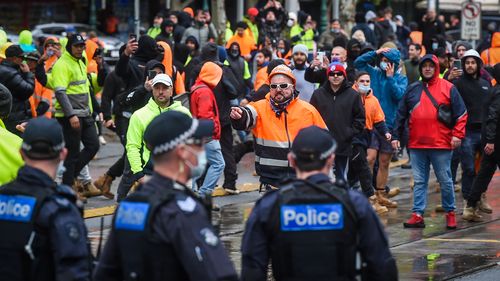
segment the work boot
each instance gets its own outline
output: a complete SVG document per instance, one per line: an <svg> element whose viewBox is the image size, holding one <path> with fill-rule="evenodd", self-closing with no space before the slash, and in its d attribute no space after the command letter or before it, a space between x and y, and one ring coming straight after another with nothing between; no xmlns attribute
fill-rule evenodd
<svg viewBox="0 0 500 281"><path fill-rule="evenodd" d="M437 204L435 208L435 212L445 212L444 208L443 208L442 204Z"/></svg>
<svg viewBox="0 0 500 281"><path fill-rule="evenodd" d="M84 184L83 185L83 190L82 195L83 195L88 198L102 195L102 193L92 182L88 182Z"/></svg>
<svg viewBox="0 0 500 281"><path fill-rule="evenodd" d="M83 187L82 183L78 180L75 180L72 186L73 191L76 193L77 197L77 199L84 203L87 203L87 198L82 194L83 192Z"/></svg>
<svg viewBox="0 0 500 281"><path fill-rule="evenodd" d="M401 191L399 187L395 187L389 188L387 185L386 188L386 194L388 198L391 198L397 196L400 192Z"/></svg>
<svg viewBox="0 0 500 281"><path fill-rule="evenodd" d="M376 213L380 215L388 212L388 208L379 204L377 197L374 195L368 198L368 199L371 205L376 212Z"/></svg>
<svg viewBox="0 0 500 281"><path fill-rule="evenodd" d="M447 229L456 229L457 227L455 213L454 211L451 211L446 214L446 225Z"/></svg>
<svg viewBox="0 0 500 281"><path fill-rule="evenodd" d="M241 193L240 192L237 188L236 190L236 187L225 187L224 190L227 194L233 195L237 195Z"/></svg>
<svg viewBox="0 0 500 281"><path fill-rule="evenodd" d="M454 190L456 193L461 191L461 185L457 183L455 184L454 185Z"/></svg>
<svg viewBox="0 0 500 281"><path fill-rule="evenodd" d="M130 189L129 194L131 194L135 192L138 188L140 184L138 181L135 181L132 185Z"/></svg>
<svg viewBox="0 0 500 281"><path fill-rule="evenodd" d="M467 207L465 204L462 217L463 221L464 220L472 222L480 222L482 221L482 217L483 216L479 215L479 210L476 206L476 208L472 207Z"/></svg>
<svg viewBox="0 0 500 281"><path fill-rule="evenodd" d="M104 174L95 181L94 184L95 187L102 191L102 195L109 199L113 199L114 198L114 194L111 192L110 191L112 183L114 179L114 177L107 175L109 174Z"/></svg>
<svg viewBox="0 0 500 281"><path fill-rule="evenodd" d="M385 197L385 190L376 190L376 196L378 200L379 204L380 204L383 206L390 208L397 208L397 202L393 201L390 200Z"/></svg>
<svg viewBox="0 0 500 281"><path fill-rule="evenodd" d="M410 218L407 222L403 223L404 227L407 228L425 228L425 223L423 218L422 215L419 214L414 212Z"/></svg>
<svg viewBox="0 0 500 281"><path fill-rule="evenodd" d="M484 193L482 193L479 203L478 207L480 211L485 212L483 213L491 214L492 212L492 208L488 203L486 198L486 194Z"/></svg>

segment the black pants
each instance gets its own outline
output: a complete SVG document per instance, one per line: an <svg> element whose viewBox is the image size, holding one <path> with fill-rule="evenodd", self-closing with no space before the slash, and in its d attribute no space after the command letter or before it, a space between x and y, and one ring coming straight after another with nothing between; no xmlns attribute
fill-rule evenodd
<svg viewBox="0 0 500 281"><path fill-rule="evenodd" d="M497 166L500 167L500 156L496 155L496 151L493 155L488 155L484 154L480 164L480 168L478 173L473 182L471 190L469 195L468 202L468 206L476 207L477 203L480 199L481 195L486 191L489 184L497 168Z"/></svg>
<svg viewBox="0 0 500 281"><path fill-rule="evenodd" d="M119 202L123 200L127 195L135 181L134 175L133 174L128 160L126 156L125 157L124 162L124 166L123 175L118 186L117 193L117 201Z"/></svg>
<svg viewBox="0 0 500 281"><path fill-rule="evenodd" d="M374 189L372 183L372 174L369 166L367 160L366 148L360 145L353 145L353 152L350 161L348 175L349 186L354 186L355 182L359 180L362 190L366 197L370 197L374 195Z"/></svg>
<svg viewBox="0 0 500 281"><path fill-rule="evenodd" d="M106 174L115 178L118 177L122 176L124 170L126 154L125 146L126 144L126 136L129 123L129 119L122 117L117 116L115 119L116 133L120 139L120 143L124 146L124 151L120 158L110 167L106 173Z"/></svg>
<svg viewBox="0 0 500 281"><path fill-rule="evenodd" d="M90 162L99 150L99 142L94 119L90 116L88 117L83 117L79 118L80 122L80 129L76 130L71 127L69 119L65 117L57 118L63 129L65 143L68 153L64 165L66 170L63 175L62 183L70 186L73 185L73 181L80 172L84 166ZM83 142L84 147L80 152L80 142Z"/></svg>
<svg viewBox="0 0 500 281"><path fill-rule="evenodd" d="M237 166L234 155L233 148L233 139L231 123L226 125L222 126L221 131L221 135L220 142L223 158L225 163L224 174L224 179L223 188L234 189L236 185L237 175Z"/></svg>

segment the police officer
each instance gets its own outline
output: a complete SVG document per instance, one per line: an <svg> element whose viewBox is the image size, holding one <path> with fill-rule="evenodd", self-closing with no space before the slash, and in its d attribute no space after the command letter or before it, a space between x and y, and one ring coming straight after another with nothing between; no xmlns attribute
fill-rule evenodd
<svg viewBox="0 0 500 281"><path fill-rule="evenodd" d="M213 122L192 119L186 114L176 111L167 111L154 118L145 130L144 139L151 154L154 165L152 178L121 202L116 212L113 222L113 227L94 275L96 281L110 280L237 280L237 274L210 222L209 212L186 185L189 179L198 177L204 170L207 162L203 147L204 140L213 134Z"/></svg>
<svg viewBox="0 0 500 281"><path fill-rule="evenodd" d="M17 179L0 187L0 228L2 233L0 237L0 280L90 280L90 252L87 241L87 232L82 217L82 212L76 205L76 195L69 186L57 185L54 181L59 163L64 160L67 154L61 127L55 120L40 117L29 122L23 135L23 140L20 152L25 164L18 172Z"/></svg>
<svg viewBox="0 0 500 281"><path fill-rule="evenodd" d="M256 203L248 220L242 242L242 280L266 280L269 259L271 259L273 274L276 280L354 280L358 274L368 275L370 280L397 280L397 270L395 262L388 248L388 242L377 216L369 203L363 195L354 191L347 191L332 183L328 176L334 161L336 143L327 131L314 125L300 130L293 143L288 158L297 175L297 179L287 182L278 190L268 192ZM364 267L362 272L356 268L357 252L360 252Z"/></svg>

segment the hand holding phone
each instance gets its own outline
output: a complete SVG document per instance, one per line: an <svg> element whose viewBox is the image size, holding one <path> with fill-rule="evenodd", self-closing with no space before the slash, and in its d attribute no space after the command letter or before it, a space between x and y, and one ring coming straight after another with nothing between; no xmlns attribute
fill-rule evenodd
<svg viewBox="0 0 500 281"><path fill-rule="evenodd" d="M453 68L455 68L459 70L462 70L462 65L461 60L454 60L453 64Z"/></svg>
<svg viewBox="0 0 500 281"><path fill-rule="evenodd" d="M148 73L148 79L151 80L157 75L157 72L154 70L149 70Z"/></svg>
<svg viewBox="0 0 500 281"><path fill-rule="evenodd" d="M129 40L132 40L137 41L137 35L134 33L130 33L129 36Z"/></svg>

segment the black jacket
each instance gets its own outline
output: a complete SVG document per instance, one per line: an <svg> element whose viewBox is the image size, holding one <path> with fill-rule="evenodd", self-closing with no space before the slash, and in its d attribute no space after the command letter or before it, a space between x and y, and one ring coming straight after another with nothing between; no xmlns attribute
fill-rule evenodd
<svg viewBox="0 0 500 281"><path fill-rule="evenodd" d="M494 88L491 89L491 93L483 107L483 115L484 121L482 129L482 136L481 138L484 144L489 143L495 143L495 152L494 152L498 159L500 159L500 85L497 84Z"/></svg>
<svg viewBox="0 0 500 281"><path fill-rule="evenodd" d="M34 75L30 72L25 73L21 72L18 66L8 61L5 60L0 63L0 83L10 90L12 97L12 109L9 117L5 120L5 124L8 130L12 132L16 132L15 127L16 125L28 120L31 116L29 100L30 96L33 95L35 87L35 80Z"/></svg>
<svg viewBox="0 0 500 281"><path fill-rule="evenodd" d="M218 85L213 90L215 96L218 109L219 113L219 118L221 126L231 125L230 115L231 107L230 101L237 98L239 94L238 90L235 86L237 79L229 67L225 65L219 65L223 68L223 73L222 78Z"/></svg>
<svg viewBox="0 0 500 281"><path fill-rule="evenodd" d="M117 75L115 71L113 71L105 78L104 86L102 92L101 109L103 113L104 120L108 120L112 119L112 114L117 116L121 116L121 107L119 99L121 93L124 93L126 89L126 85L124 81ZM113 107L113 109L110 108Z"/></svg>
<svg viewBox="0 0 500 281"><path fill-rule="evenodd" d="M490 83L485 80L478 75L478 79L477 79L469 75L464 71L464 74L460 77L452 81L456 87L460 94L463 100L467 110L468 116L466 127L468 129L475 129L480 130L482 121L483 111L491 88Z"/></svg>
<svg viewBox="0 0 500 281"><path fill-rule="evenodd" d="M338 147L336 153L337 155L346 156L351 156L351 145L354 136L359 134L363 131L365 124L365 114L363 105L360 96L355 90L351 88L350 84L345 81L337 92L333 92L329 83L325 83L319 88L315 90L311 98L310 103L318 110L332 135L337 142Z"/></svg>

